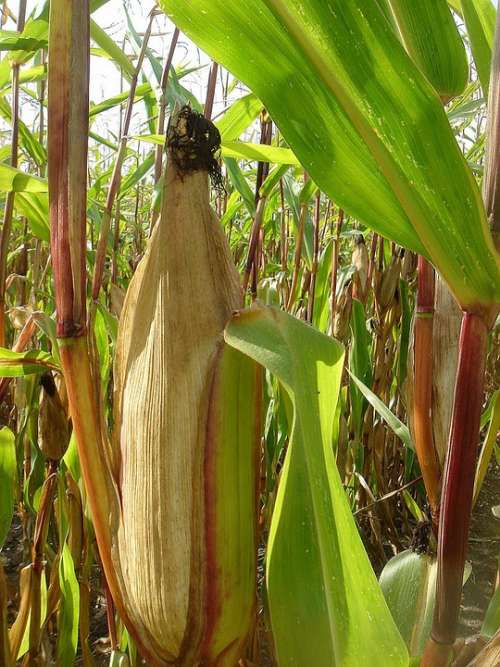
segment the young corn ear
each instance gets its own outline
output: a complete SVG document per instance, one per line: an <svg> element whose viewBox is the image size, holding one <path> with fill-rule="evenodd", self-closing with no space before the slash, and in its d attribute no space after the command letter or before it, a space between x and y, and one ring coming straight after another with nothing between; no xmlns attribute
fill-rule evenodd
<svg viewBox="0 0 500 667"><path fill-rule="evenodd" d="M128 615L132 631L154 664L234 666L241 658L252 627L255 606L257 469L260 409L259 400L260 376L255 364L223 344L222 333L231 313L242 306L242 291L225 236L209 205L208 173L218 174L214 153L220 142L216 128L194 111L184 107L168 132L168 158L161 216L127 292L120 321L115 366L115 417L121 508L121 519L112 556L121 579L122 604Z"/></svg>

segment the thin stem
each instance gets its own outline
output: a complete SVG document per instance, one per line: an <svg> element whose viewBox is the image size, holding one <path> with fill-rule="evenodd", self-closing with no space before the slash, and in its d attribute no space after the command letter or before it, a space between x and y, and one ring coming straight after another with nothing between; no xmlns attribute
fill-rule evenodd
<svg viewBox="0 0 500 667"><path fill-rule="evenodd" d="M167 107L166 93L169 77L171 67L180 32L176 26L173 34L168 55L163 71L160 85L161 95L159 105L159 111L157 127L157 134L163 136L165 132L166 109ZM158 183L161 176L164 148L160 144L156 149L155 160L155 183Z"/></svg>
<svg viewBox="0 0 500 667"><path fill-rule="evenodd" d="M0 346L5 347L6 343L6 331L5 326L7 263L7 257L12 228L12 223L15 194L13 190L7 193L4 211L2 230L0 240ZM17 169L18 163L19 133L19 77L20 67L19 63L14 62L12 66L12 127L11 150L11 166ZM27 0L20 0L17 27L18 32L22 32L24 28Z"/></svg>
<svg viewBox="0 0 500 667"><path fill-rule="evenodd" d="M102 218L100 234L97 248L92 287L92 297L94 304L97 303L103 279L105 261L113 207L120 187L122 168L126 153L128 140L128 135L130 128L138 79L142 66L145 57L155 15L154 10L150 15L149 22L144 37L134 73L132 77L123 126L123 130L108 190L105 207Z"/></svg>
<svg viewBox="0 0 500 667"><path fill-rule="evenodd" d="M313 260L311 272L308 306L307 316L307 320L310 324L313 322L315 295L319 253L319 233L320 223L321 201L321 193L318 191L316 196L315 209L313 221L314 244L313 247Z"/></svg>
<svg viewBox="0 0 500 667"><path fill-rule="evenodd" d="M214 103L217 80L218 64L213 60L211 67L208 80L207 87L206 102L205 100L204 114L205 118L210 120L212 116L213 112L213 107Z"/></svg>
<svg viewBox="0 0 500 667"><path fill-rule="evenodd" d="M334 325L337 306L337 280L338 276L339 254L340 239L344 218L344 210L339 209L336 227L336 234L333 247L332 262L331 285L331 336L334 332Z"/></svg>

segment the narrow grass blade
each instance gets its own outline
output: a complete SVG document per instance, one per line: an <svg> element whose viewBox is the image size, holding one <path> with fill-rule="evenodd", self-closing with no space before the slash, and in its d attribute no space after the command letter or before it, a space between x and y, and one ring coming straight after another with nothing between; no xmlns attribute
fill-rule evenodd
<svg viewBox="0 0 500 667"><path fill-rule="evenodd" d="M351 379L375 410L384 420L393 431L409 449L414 450L415 448L408 427L402 422L399 419L362 381L351 372L350 373Z"/></svg>

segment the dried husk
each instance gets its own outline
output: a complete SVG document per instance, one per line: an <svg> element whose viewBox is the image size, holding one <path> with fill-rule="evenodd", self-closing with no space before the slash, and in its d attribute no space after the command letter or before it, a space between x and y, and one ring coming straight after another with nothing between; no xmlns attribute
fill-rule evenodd
<svg viewBox="0 0 500 667"><path fill-rule="evenodd" d="M258 374L254 365L222 343L222 332L231 313L242 305L242 293L227 241L210 207L207 169L180 170L171 148L167 165L161 217L127 292L120 321L115 366L115 445L120 454L118 483L121 490L121 520L112 555L119 577L122 600L132 631L154 665L235 665L241 656L253 622L255 599L255 541L257 445L259 429Z"/></svg>
<svg viewBox="0 0 500 667"><path fill-rule="evenodd" d="M40 395L38 422L38 439L40 448L45 457L51 460L58 461L63 457L67 449L70 438L70 430L67 410L64 406L51 373L46 373L41 380L42 387Z"/></svg>
<svg viewBox="0 0 500 667"><path fill-rule="evenodd" d="M435 306L433 325L433 394L432 417L434 436L434 441L441 465L443 467L446 455L452 415L454 391L458 360L459 343L462 313L455 299L438 273L436 279Z"/></svg>

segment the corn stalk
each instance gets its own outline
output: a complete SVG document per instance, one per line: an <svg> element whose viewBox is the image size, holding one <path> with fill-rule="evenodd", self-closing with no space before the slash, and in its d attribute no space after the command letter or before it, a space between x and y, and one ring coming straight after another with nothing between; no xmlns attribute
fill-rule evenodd
<svg viewBox="0 0 500 667"><path fill-rule="evenodd" d="M172 126L162 214L128 292L120 322L115 377L116 430L113 446L109 444L87 341L85 296L86 162L88 127L89 6L87 1L56 0L51 4L49 68L49 193L58 336L72 419L101 558L111 594L124 623L152 665L234 665L242 656L253 624L255 597L257 438L259 431L259 374L252 363L222 344L222 330L233 309L241 305L242 294L226 241L209 207L208 174L217 164L213 156L220 140L214 126L186 108Z"/></svg>

